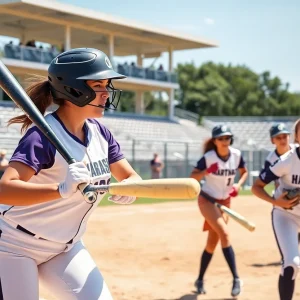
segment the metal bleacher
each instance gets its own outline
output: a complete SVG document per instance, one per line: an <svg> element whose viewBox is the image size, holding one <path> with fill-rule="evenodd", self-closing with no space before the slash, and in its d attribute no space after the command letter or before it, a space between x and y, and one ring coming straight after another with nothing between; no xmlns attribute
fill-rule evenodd
<svg viewBox="0 0 300 300"><path fill-rule="evenodd" d="M163 152L163 144L168 142L170 150L173 147L172 153L177 152L185 154L185 148L184 143L190 143L190 151L194 151L199 157L199 145L205 139L210 136L210 132L204 128L199 126L192 126L182 125L179 123L162 117L142 116L134 114L112 113L107 112L104 118L98 120L102 123L110 130L121 145L125 155L130 159L132 155L133 142L136 148L136 158L143 159L147 159L152 156L157 147L161 147ZM10 102L4 101L0 103L0 148L6 148L8 153L9 158L21 137L20 130L20 125L16 124L7 127L7 121L14 116L21 114L23 113Z"/></svg>

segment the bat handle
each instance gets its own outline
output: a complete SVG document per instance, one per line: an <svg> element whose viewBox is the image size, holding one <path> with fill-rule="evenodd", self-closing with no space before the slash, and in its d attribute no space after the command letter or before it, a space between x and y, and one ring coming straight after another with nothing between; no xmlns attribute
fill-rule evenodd
<svg viewBox="0 0 300 300"><path fill-rule="evenodd" d="M97 192L90 189L90 185L83 183L84 184L80 184L78 187L84 197L85 201L90 204L93 204L97 199Z"/></svg>

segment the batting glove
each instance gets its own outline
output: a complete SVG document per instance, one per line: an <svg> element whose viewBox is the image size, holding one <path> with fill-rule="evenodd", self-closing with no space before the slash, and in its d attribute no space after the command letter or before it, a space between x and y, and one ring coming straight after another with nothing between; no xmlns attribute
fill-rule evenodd
<svg viewBox="0 0 300 300"><path fill-rule="evenodd" d="M232 188L229 194L230 197L236 197L237 196L239 191L237 187L236 186L232 186Z"/></svg>
<svg viewBox="0 0 300 300"><path fill-rule="evenodd" d="M90 183L90 174L88 170L83 162L75 162L77 163L70 164L68 167L66 178L64 182L59 184L58 190L62 198L68 198L74 194L77 190L79 184L84 183Z"/></svg>
<svg viewBox="0 0 300 300"><path fill-rule="evenodd" d="M117 204L132 204L136 199L136 197L134 196L127 196L117 195L113 195L109 197L108 200L113 202ZM125 182L128 180L126 179L121 182Z"/></svg>
<svg viewBox="0 0 300 300"><path fill-rule="evenodd" d="M217 162L213 164L208 167L207 170L206 170L208 174L213 173L217 171L218 171L219 167Z"/></svg>

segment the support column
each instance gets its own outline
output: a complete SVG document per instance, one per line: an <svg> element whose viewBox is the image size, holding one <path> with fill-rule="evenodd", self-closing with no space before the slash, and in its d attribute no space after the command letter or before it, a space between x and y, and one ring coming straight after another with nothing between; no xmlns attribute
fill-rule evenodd
<svg viewBox="0 0 300 300"><path fill-rule="evenodd" d="M169 48L169 72L173 72L173 48L171 45Z"/></svg>
<svg viewBox="0 0 300 300"><path fill-rule="evenodd" d="M109 37L108 53L109 58L113 67L114 68L115 68L114 59L114 35L112 34L110 34Z"/></svg>
<svg viewBox="0 0 300 300"><path fill-rule="evenodd" d="M64 48L65 48L64 50L66 51L71 49L71 27L70 25L66 25L65 30L65 37Z"/></svg>
<svg viewBox="0 0 300 300"><path fill-rule="evenodd" d="M144 92L142 91L136 91L136 95L135 108L135 112L138 114L144 114L145 110L144 105Z"/></svg>
<svg viewBox="0 0 300 300"><path fill-rule="evenodd" d="M21 31L20 40L20 44L21 42L23 46L25 46L27 41L26 40L26 33L25 29L22 29Z"/></svg>
<svg viewBox="0 0 300 300"><path fill-rule="evenodd" d="M137 57L137 66L143 68L143 55L142 54L138 54Z"/></svg>
<svg viewBox="0 0 300 300"><path fill-rule="evenodd" d="M174 89L171 89L167 92L169 97L168 106L168 115L169 119L173 119L174 115Z"/></svg>

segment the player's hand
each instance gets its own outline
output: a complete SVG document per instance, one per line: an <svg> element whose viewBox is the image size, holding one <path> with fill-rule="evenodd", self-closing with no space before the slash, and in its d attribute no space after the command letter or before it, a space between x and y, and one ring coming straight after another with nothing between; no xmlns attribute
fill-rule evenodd
<svg viewBox="0 0 300 300"><path fill-rule="evenodd" d="M218 171L219 167L217 162L209 166L206 170L207 174L213 173L217 171Z"/></svg>
<svg viewBox="0 0 300 300"><path fill-rule="evenodd" d="M229 194L230 197L234 197L238 196L239 190L239 186L236 184L234 184L231 189L230 193Z"/></svg>
<svg viewBox="0 0 300 300"><path fill-rule="evenodd" d="M298 204L299 204L299 198L297 197L294 198L289 200L289 199L286 198L286 194L287 196L288 192L283 192L276 200L275 198L274 204L277 206L281 207L285 209L292 209L292 207Z"/></svg>
<svg viewBox="0 0 300 300"><path fill-rule="evenodd" d="M90 174L86 166L83 162L75 162L77 163L70 164L68 167L67 175L66 176L65 181L59 184L59 192L62 198L67 198L73 195L77 190L79 184L84 183L90 183Z"/></svg>
<svg viewBox="0 0 300 300"><path fill-rule="evenodd" d="M136 199L136 197L134 196L127 196L117 195L113 195L109 197L108 200L113 202L117 204L132 204ZM124 179L123 181L122 179L122 182L126 182L127 180L128 179Z"/></svg>

